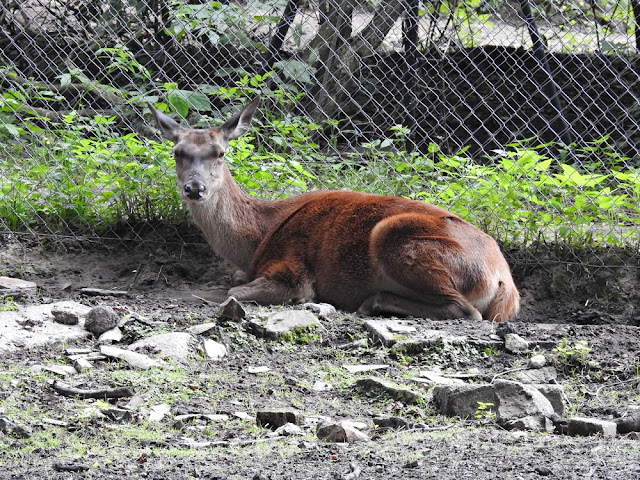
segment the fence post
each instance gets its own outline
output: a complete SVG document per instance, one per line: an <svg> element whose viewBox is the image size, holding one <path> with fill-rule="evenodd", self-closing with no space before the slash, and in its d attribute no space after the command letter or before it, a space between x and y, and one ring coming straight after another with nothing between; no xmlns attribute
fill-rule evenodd
<svg viewBox="0 0 640 480"><path fill-rule="evenodd" d="M540 65L547 75L548 81L540 85L542 90L548 98L550 103L556 112L561 123L561 129L559 133L560 140L567 146L573 143L573 136L570 125L564 116L558 93L558 87L554 79L548 62L544 43L540 35L533 17L530 5L529 0L520 0L520 4L523 17L527 25L528 29L533 45L533 52Z"/></svg>

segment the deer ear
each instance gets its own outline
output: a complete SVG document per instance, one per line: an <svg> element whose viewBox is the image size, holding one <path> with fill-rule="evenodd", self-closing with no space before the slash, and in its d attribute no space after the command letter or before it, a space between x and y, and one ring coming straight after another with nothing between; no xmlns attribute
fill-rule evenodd
<svg viewBox="0 0 640 480"><path fill-rule="evenodd" d="M240 111L226 121L221 125L220 129L226 136L230 140L236 139L246 133L250 127L252 118L256 110L260 100L260 95L258 95Z"/></svg>
<svg viewBox="0 0 640 480"><path fill-rule="evenodd" d="M152 104L148 103L149 108L154 116L159 127L162 133L165 138L174 142L177 143L180 133L186 129L176 122L176 121L153 106Z"/></svg>

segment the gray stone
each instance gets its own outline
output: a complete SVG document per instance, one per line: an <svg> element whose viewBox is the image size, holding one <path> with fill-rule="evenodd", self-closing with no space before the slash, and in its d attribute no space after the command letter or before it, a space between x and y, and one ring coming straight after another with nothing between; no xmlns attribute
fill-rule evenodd
<svg viewBox="0 0 640 480"><path fill-rule="evenodd" d="M616 435L617 431L617 425L613 422L590 418L578 417L568 419L568 435L573 436L581 436L600 435L604 437L612 437Z"/></svg>
<svg viewBox="0 0 640 480"><path fill-rule="evenodd" d="M345 421L337 423L329 421L328 422L324 421L317 425L316 432L317 438L322 441L334 443L351 443L359 441L368 441L369 437L365 434L361 432L350 423Z"/></svg>
<svg viewBox="0 0 640 480"><path fill-rule="evenodd" d="M557 377L557 370L552 366L545 366L547 367L529 369L513 373L512 378L522 383L531 384L547 384L556 381Z"/></svg>
<svg viewBox="0 0 640 480"><path fill-rule="evenodd" d="M221 304L216 314L216 317L237 322L239 322L245 318L246 313L240 302L237 301L235 297L229 297Z"/></svg>
<svg viewBox="0 0 640 480"><path fill-rule="evenodd" d="M76 311L81 319L91 309L74 301L65 301L48 304L44 304L25 307L19 306L17 311L6 311L0 312L0 353L15 351L19 349L37 347L45 345L68 342L87 337L88 333L79 325L66 325L55 323L51 312L53 308L67 307Z"/></svg>
<svg viewBox="0 0 640 480"><path fill-rule="evenodd" d="M456 378L445 377L435 372L431 371L420 371L418 376L411 379L416 382L437 385L459 385L465 383L463 380Z"/></svg>
<svg viewBox="0 0 640 480"><path fill-rule="evenodd" d="M380 320L368 320L363 323L373 341L389 347L417 350L423 350L435 344L444 343L456 344L468 342L469 338L465 336L453 336L444 331L423 328L415 320L405 320L384 319Z"/></svg>
<svg viewBox="0 0 640 480"><path fill-rule="evenodd" d="M209 358L214 361L219 361L227 355L227 349L225 345L219 342L210 339L206 339L203 343L204 350L206 354Z"/></svg>
<svg viewBox="0 0 640 480"><path fill-rule="evenodd" d="M117 326L119 322L120 317L114 310L109 307L103 306L95 306L86 314L85 325L85 329L98 337L105 332Z"/></svg>
<svg viewBox="0 0 640 480"><path fill-rule="evenodd" d="M372 372L370 371L383 370L389 368L389 365L383 364L367 364L355 365L343 364L342 367L350 373L354 374L357 373Z"/></svg>
<svg viewBox="0 0 640 480"><path fill-rule="evenodd" d="M561 417L564 417L565 403L565 394L563 386L558 384L531 384L535 388L550 402L555 413Z"/></svg>
<svg viewBox="0 0 640 480"><path fill-rule="evenodd" d="M78 372L82 372L94 368L92 363L88 360L85 358L79 358L75 360L74 359L73 365L74 369Z"/></svg>
<svg viewBox="0 0 640 480"><path fill-rule="evenodd" d="M284 310L271 314L265 321L253 320L251 321L255 331L260 335L269 338L278 338L297 329L302 329L319 326L320 322L314 314L307 310Z"/></svg>
<svg viewBox="0 0 640 480"><path fill-rule="evenodd" d="M298 411L290 409L272 409L270 410L261 410L256 413L256 421L259 426L266 427L274 430L288 423L291 423L295 425L302 425L304 422L304 415Z"/></svg>
<svg viewBox="0 0 640 480"><path fill-rule="evenodd" d="M389 397L407 404L414 404L419 402L423 399L421 394L412 390L405 386L398 385L384 379L376 378L365 378L357 381L356 386L364 390L381 392Z"/></svg>
<svg viewBox="0 0 640 480"><path fill-rule="evenodd" d="M3 276L0 276L0 293L3 297L16 295L17 296L21 296L30 295L36 293L37 287L36 283L15 278Z"/></svg>
<svg viewBox="0 0 640 480"><path fill-rule="evenodd" d="M273 433L274 435L283 436L304 436L305 434L304 430L299 426L295 424L291 423L286 423L276 429Z"/></svg>
<svg viewBox="0 0 640 480"><path fill-rule="evenodd" d="M98 337L98 344L108 344L117 343L121 341L123 336L121 329L119 327L115 327L103 333Z"/></svg>
<svg viewBox="0 0 640 480"><path fill-rule="evenodd" d="M546 357L541 354L540 354L532 356L529 360L528 365L529 368L534 369L541 368L545 366L547 362Z"/></svg>
<svg viewBox="0 0 640 480"><path fill-rule="evenodd" d="M467 384L463 385L438 385L433 388L433 401L438 411L444 415L461 417L462 418L473 417L476 413L480 404L492 404L497 407L498 401L492 385L486 384Z"/></svg>
<svg viewBox="0 0 640 480"><path fill-rule="evenodd" d="M51 313L53 316L54 322L65 325L77 325L80 320L79 310L70 305L57 305L51 308Z"/></svg>
<svg viewBox="0 0 640 480"><path fill-rule="evenodd" d="M411 428L411 423L407 420L401 417L393 416L391 417L375 417L373 420L374 425L381 430L392 430L407 429Z"/></svg>
<svg viewBox="0 0 640 480"><path fill-rule="evenodd" d="M155 358L169 358L186 365L192 352L192 345L194 342L194 338L191 334L183 332L171 332L156 335L142 339L130 345L128 350L136 351L140 350L145 351L152 351Z"/></svg>
<svg viewBox="0 0 640 480"><path fill-rule="evenodd" d="M550 433L554 431L554 427L553 422L549 418L542 415L532 415L501 422L502 427L508 430L529 431L548 432Z"/></svg>
<svg viewBox="0 0 640 480"><path fill-rule="evenodd" d="M529 343L524 339L518 335L514 333L507 333L505 336L505 348L508 352L515 353L523 353L529 351Z"/></svg>
<svg viewBox="0 0 640 480"><path fill-rule="evenodd" d="M145 370L150 368L163 366L163 363L159 361L142 354L108 345L102 345L100 348L101 353L106 356L120 359L126 362L132 367Z"/></svg>
<svg viewBox="0 0 640 480"><path fill-rule="evenodd" d="M208 322L210 323L206 323L192 326L186 329L187 332L193 335L198 336L196 335L201 335L213 329L217 326L217 324L213 322Z"/></svg>
<svg viewBox="0 0 640 480"><path fill-rule="evenodd" d="M514 421L523 419L526 417L535 417L539 420L527 419L526 424L534 426L533 430L549 431L553 431L553 427L551 423L551 430L547 430L548 425L544 418L550 417L554 414L554 410L550 402L535 388L530 385L520 383L507 380L496 380L493 385L496 396L498 400L497 411L497 420L500 425L513 425Z"/></svg>

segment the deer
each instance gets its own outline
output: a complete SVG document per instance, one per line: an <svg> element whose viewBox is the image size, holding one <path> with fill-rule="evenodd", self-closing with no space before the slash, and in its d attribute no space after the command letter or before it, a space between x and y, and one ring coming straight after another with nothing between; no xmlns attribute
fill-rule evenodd
<svg viewBox="0 0 640 480"><path fill-rule="evenodd" d="M513 280L510 268L497 243L492 237L460 217L438 206L406 198L343 190L317 190L276 200L265 200L246 194L234 179L224 157L230 142L248 132L260 99L260 94L218 127L196 129L183 126L149 103L150 109L164 138L172 141L179 190L189 212L214 252L238 268L235 285L227 293L239 301L268 305L320 302L331 304L341 310L371 316L411 317L437 320L454 319L506 321L518 314L520 296Z"/></svg>

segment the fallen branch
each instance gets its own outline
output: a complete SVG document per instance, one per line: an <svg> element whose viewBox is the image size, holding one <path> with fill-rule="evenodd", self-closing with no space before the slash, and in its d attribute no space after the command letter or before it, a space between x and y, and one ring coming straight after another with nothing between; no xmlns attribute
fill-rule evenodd
<svg viewBox="0 0 640 480"><path fill-rule="evenodd" d="M77 397L84 399L89 398L115 398L130 397L134 395L134 391L129 387L119 387L100 389L82 389L70 386L69 384L57 380L53 380L52 387L55 391L64 396Z"/></svg>

